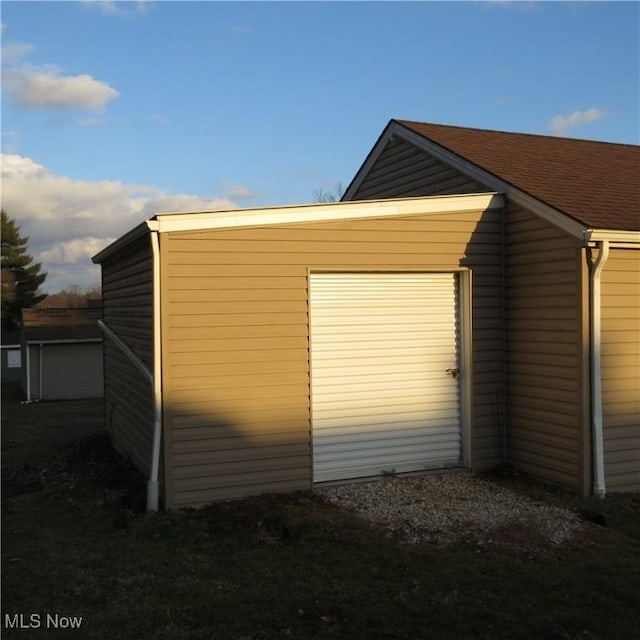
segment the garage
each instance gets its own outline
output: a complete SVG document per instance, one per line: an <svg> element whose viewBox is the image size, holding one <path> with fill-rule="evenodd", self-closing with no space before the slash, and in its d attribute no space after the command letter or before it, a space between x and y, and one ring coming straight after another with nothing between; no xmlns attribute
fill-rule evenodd
<svg viewBox="0 0 640 640"><path fill-rule="evenodd" d="M149 508L157 509L159 495L169 509L265 493L311 489L314 484L461 465L477 473L505 464L587 494L638 490L637 315L637 222L637 147L623 145L391 120L339 202L236 210L156 213L93 257L102 266L105 334L105 399L113 444L149 477Z"/></svg>
<svg viewBox="0 0 640 640"><path fill-rule="evenodd" d="M103 359L102 336L97 324L101 309L98 304L80 308L57 308L51 307L27 309L22 310L23 333L22 358L24 365L23 388L27 401L75 399L103 396Z"/></svg>
<svg viewBox="0 0 640 640"><path fill-rule="evenodd" d="M500 415L502 362L501 222L503 199L492 193L233 211L162 214L98 256L103 265L106 408L115 447L149 474L151 491L158 489L162 469L163 497L168 507L193 506L267 492L307 490L316 484L461 466L477 472L492 467L501 459L496 416ZM151 379L162 385L153 391L157 404L151 404ZM153 320L155 329L142 331Z"/></svg>
<svg viewBox="0 0 640 640"><path fill-rule="evenodd" d="M456 466L461 465L460 371L457 276L453 273L311 273L310 285L311 404L313 447L313 481L321 482Z"/></svg>

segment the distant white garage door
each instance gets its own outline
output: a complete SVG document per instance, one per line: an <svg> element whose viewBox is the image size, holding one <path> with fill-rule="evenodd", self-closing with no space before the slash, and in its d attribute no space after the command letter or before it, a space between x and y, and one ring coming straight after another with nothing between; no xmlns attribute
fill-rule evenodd
<svg viewBox="0 0 640 640"><path fill-rule="evenodd" d="M459 338L456 275L449 273L350 274L311 274L310 281L311 388L314 482L319 482L455 466L461 464L461 440L458 366Z"/></svg>

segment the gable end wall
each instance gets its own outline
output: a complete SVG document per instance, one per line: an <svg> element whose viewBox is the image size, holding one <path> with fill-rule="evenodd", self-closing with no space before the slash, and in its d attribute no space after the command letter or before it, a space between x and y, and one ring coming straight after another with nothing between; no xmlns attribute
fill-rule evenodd
<svg viewBox="0 0 640 640"><path fill-rule="evenodd" d="M492 319L500 327L504 342L497 340L493 348L504 356L505 413L495 416L500 433L505 434L505 455L508 462L538 477L581 489L585 478L583 428L585 417L583 409L584 371L583 353L584 323L584 284L582 280L579 243L562 231L511 202L505 212L503 269L500 283L496 284L504 301L504 309ZM364 199L485 192L488 188L400 138L394 138L383 150L355 193L353 200Z"/></svg>
<svg viewBox="0 0 640 640"><path fill-rule="evenodd" d="M360 200L438 195L491 192L488 188L421 150L399 137L395 137L385 147L351 199Z"/></svg>
<svg viewBox="0 0 640 640"><path fill-rule="evenodd" d="M135 352L152 371L153 365L153 299L152 256L149 238L145 236L123 250L110 257L102 263L103 318L105 323ZM151 384L112 340L104 336L104 374L106 426L116 450L131 461L148 476L150 463L153 422L153 408Z"/></svg>

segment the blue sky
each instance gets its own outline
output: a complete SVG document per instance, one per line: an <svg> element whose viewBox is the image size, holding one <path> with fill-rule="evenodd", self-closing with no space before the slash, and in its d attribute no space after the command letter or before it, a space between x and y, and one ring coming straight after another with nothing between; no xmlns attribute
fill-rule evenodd
<svg viewBox="0 0 640 640"><path fill-rule="evenodd" d="M640 137L640 4L628 2L31 2L2 2L3 86L2 98L3 206L31 238L30 249L49 274L45 289L51 292L73 283L84 287L99 282L99 273L88 257L155 211L190 210L310 202L315 190L349 182L390 118L553 135L562 135L638 144Z"/></svg>

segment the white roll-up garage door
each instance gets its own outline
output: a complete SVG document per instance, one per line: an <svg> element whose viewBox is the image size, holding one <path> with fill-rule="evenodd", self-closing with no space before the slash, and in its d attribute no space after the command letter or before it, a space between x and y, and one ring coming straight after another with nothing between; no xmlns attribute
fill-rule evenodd
<svg viewBox="0 0 640 640"><path fill-rule="evenodd" d="M456 276L451 273L319 273L310 275L311 390L314 482L318 482L414 471L460 465L461 442L458 364L459 341Z"/></svg>

